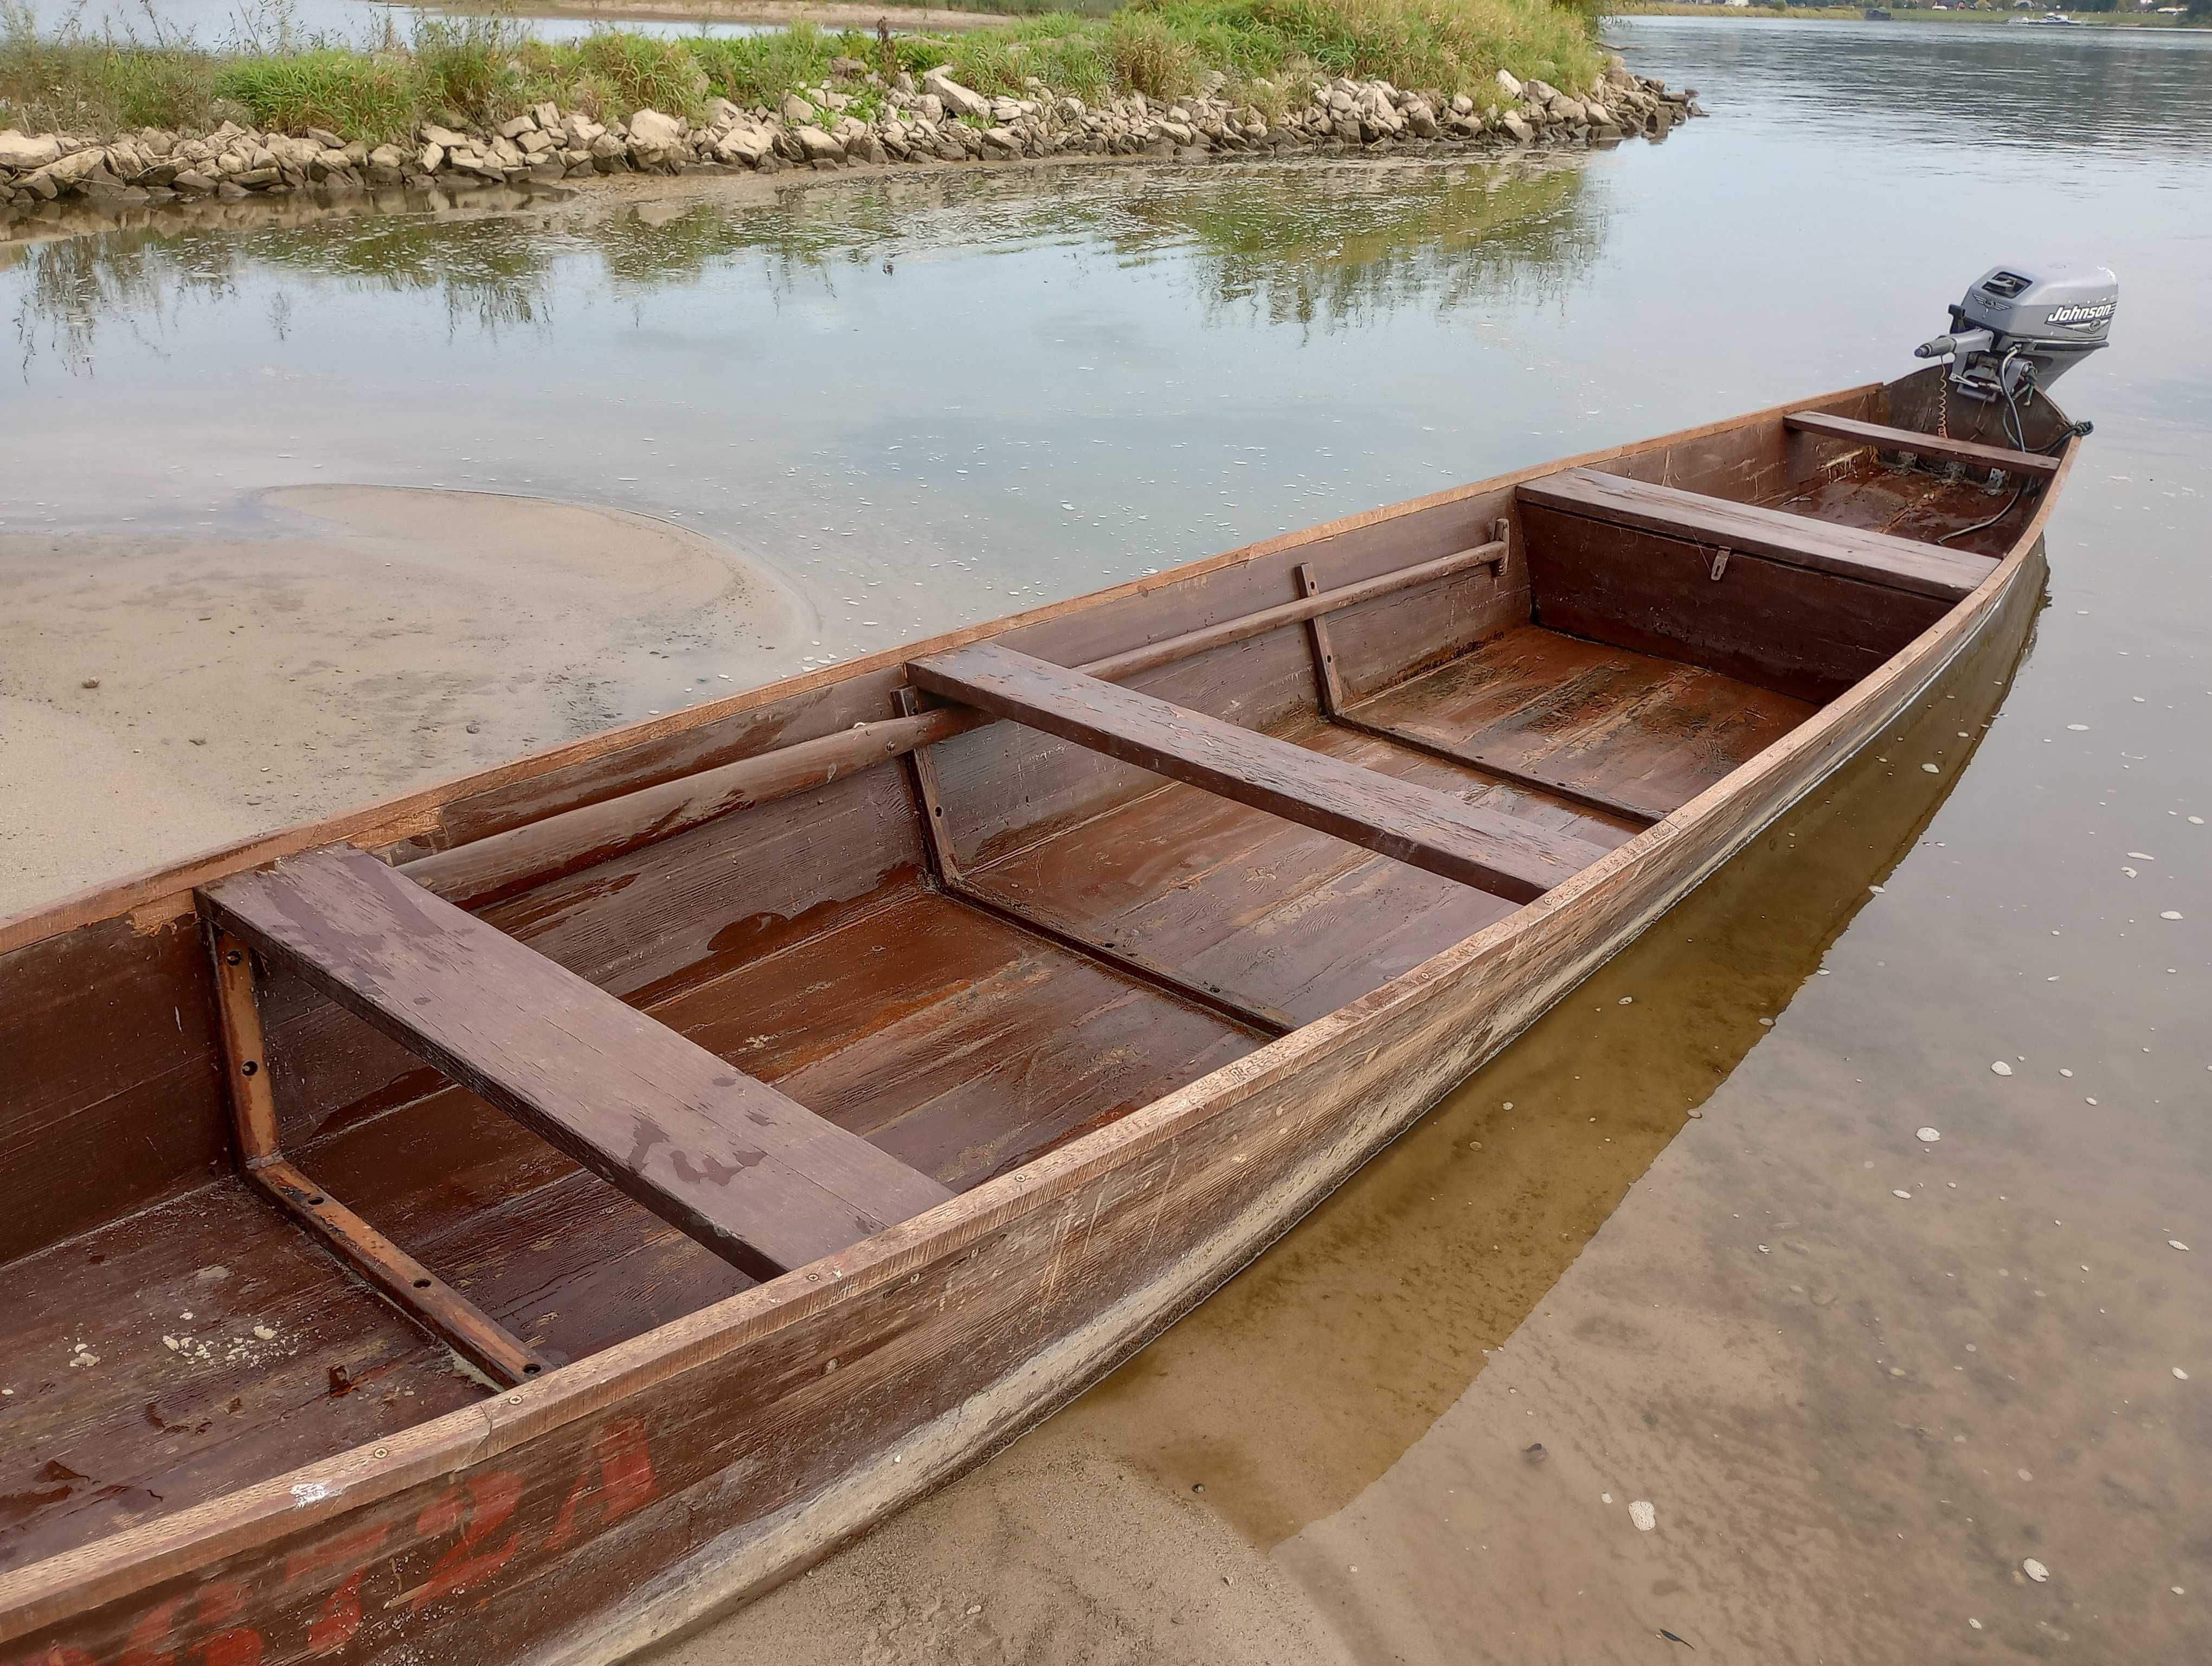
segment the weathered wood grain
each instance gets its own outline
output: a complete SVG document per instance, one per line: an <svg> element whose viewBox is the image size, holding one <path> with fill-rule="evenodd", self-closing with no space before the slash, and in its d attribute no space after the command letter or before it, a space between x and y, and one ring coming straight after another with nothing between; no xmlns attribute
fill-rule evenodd
<svg viewBox="0 0 2212 1666"><path fill-rule="evenodd" d="M363 853L345 848L310 854L218 883L203 895L219 923L289 963L331 996L749 1273L763 1276L801 1265L949 1199L950 1192L571 973L437 898Z"/></svg>
<svg viewBox="0 0 2212 1666"><path fill-rule="evenodd" d="M542 1355L517 1339L454 1288L282 1158L272 1158L253 1165L247 1177L400 1310L503 1386L513 1386L544 1372L549 1364Z"/></svg>
<svg viewBox="0 0 2212 1666"><path fill-rule="evenodd" d="M1648 823L1664 816L1814 714L1812 705L1700 668L1526 626L1504 635L1478 651L1362 703L1352 714L1418 743L1425 741L1480 768L1496 769Z"/></svg>
<svg viewBox="0 0 2212 1666"><path fill-rule="evenodd" d="M2057 473L2058 459L2015 449L1905 429L1814 411L1793 411L1784 417L1784 425L1790 431L1850 442L1858 446L1932 457L2045 480Z"/></svg>
<svg viewBox="0 0 2212 1666"><path fill-rule="evenodd" d="M1519 492L1524 503L1729 550L1763 556L1775 561L1955 602L1972 592L1995 564L1989 557L1771 509L1585 469L1568 471L1523 484Z"/></svg>
<svg viewBox="0 0 2212 1666"><path fill-rule="evenodd" d="M1553 631L1697 666L1798 700L1825 703L1872 672L1944 614L1947 605L1939 599L1741 554L1732 556L1721 580L1712 580L1711 548L1530 505L1522 515L1537 623Z"/></svg>
<svg viewBox="0 0 2212 1666"><path fill-rule="evenodd" d="M980 644L916 662L909 672L924 690L1055 733L1163 775L1206 788L1444 876L1521 901L1532 900L1597 857L1597 848L1565 836L1549 834L1443 795L1051 665L994 644Z"/></svg>

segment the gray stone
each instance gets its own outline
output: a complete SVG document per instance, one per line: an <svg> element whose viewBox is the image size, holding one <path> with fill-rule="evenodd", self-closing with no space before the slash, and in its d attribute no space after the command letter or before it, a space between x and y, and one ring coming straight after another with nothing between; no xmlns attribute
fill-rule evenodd
<svg viewBox="0 0 2212 1666"><path fill-rule="evenodd" d="M1517 100L1524 96L1525 84L1507 70L1502 69L1497 72L1497 82L1507 96Z"/></svg>
<svg viewBox="0 0 2212 1666"><path fill-rule="evenodd" d="M630 137L635 143L650 148L665 149L678 143L683 137L684 125L677 118L648 108L639 110L630 117L628 125Z"/></svg>
<svg viewBox="0 0 2212 1666"><path fill-rule="evenodd" d="M958 115L981 118L990 115L990 102L986 98L951 80L948 72L949 66L941 66L927 72L923 83L926 94L936 97L944 107Z"/></svg>
<svg viewBox="0 0 2212 1666"><path fill-rule="evenodd" d="M803 159L810 162L827 160L834 161L842 161L845 154L843 146L828 132L811 125L800 125L794 130L792 136L798 143L803 154Z"/></svg>
<svg viewBox="0 0 2212 1666"><path fill-rule="evenodd" d="M1518 112L1509 111L1501 115L1498 125L1519 144L1528 144L1533 143L1535 137L1534 131L1527 120Z"/></svg>
<svg viewBox="0 0 2212 1666"><path fill-rule="evenodd" d="M747 123L733 127L716 142L714 153L724 162L739 162L748 166L756 166L772 147L772 137L763 130Z"/></svg>
<svg viewBox="0 0 2212 1666"><path fill-rule="evenodd" d="M443 149L472 146L473 143L467 136L442 126L425 122L418 129L418 135L425 145L435 145Z"/></svg>
<svg viewBox="0 0 2212 1666"><path fill-rule="evenodd" d="M787 94L781 102L781 113L787 127L794 129L817 122L820 113L811 102L795 94Z"/></svg>
<svg viewBox="0 0 2212 1666"><path fill-rule="evenodd" d="M536 130L537 123L533 115L525 114L513 119L499 125L495 131L499 137L510 141L517 140L524 134Z"/></svg>

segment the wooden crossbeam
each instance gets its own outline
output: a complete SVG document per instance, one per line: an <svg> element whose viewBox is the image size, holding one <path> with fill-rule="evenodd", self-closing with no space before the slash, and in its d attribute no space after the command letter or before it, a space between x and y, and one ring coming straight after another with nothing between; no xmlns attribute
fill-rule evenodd
<svg viewBox="0 0 2212 1666"><path fill-rule="evenodd" d="M1522 483L1516 491L1523 503L1883 586L1950 600L1960 599L1976 588L1996 566L1996 558L1586 469L1573 469Z"/></svg>
<svg viewBox="0 0 2212 1666"><path fill-rule="evenodd" d="M1784 425L1791 430L1889 451L1910 453L2046 480L2057 476L2060 459L2002 447L1892 428L1821 412L1799 411L1784 416Z"/></svg>
<svg viewBox="0 0 2212 1666"><path fill-rule="evenodd" d="M1604 854L1597 847L1567 835L1474 806L1455 797L1367 769L1033 658L990 641L912 662L908 677L925 691L1002 716L1516 901L1530 901Z"/></svg>
<svg viewBox="0 0 2212 1666"><path fill-rule="evenodd" d="M950 1199L950 1190L716 1057L690 1040L352 848L337 845L226 879L202 893L202 906L221 927L299 974L314 987L749 1274L765 1278L807 1263Z"/></svg>

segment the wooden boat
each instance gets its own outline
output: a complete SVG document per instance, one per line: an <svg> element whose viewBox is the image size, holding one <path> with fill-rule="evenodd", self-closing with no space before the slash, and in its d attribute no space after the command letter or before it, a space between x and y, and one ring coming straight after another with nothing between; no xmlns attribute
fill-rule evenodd
<svg viewBox="0 0 2212 1666"><path fill-rule="evenodd" d="M1937 368L1381 509L1086 597L583 740L436 788L214 854L1 924L0 1661L57 1665L611 1659L764 1588L1018 1434L1201 1299L1522 1027L1899 715L1971 647L2024 625L2041 591L2041 533L2078 440L2041 401L2017 450L1975 429L1942 436Z"/></svg>

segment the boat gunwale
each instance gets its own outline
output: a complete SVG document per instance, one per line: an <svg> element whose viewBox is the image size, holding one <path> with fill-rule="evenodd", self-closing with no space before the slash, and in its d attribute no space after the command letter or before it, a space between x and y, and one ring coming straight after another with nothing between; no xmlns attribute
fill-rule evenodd
<svg viewBox="0 0 2212 1666"><path fill-rule="evenodd" d="M1757 798L1757 788L1911 683L1899 706L1951 665L1993 615L2040 541L2081 446L2069 436L2029 520L1983 581L1898 651L1799 725L1659 820L1539 897L1348 1003L1079 1139L823 1259L631 1337L516 1389L0 1575L0 1644L68 1620L264 1542L271 1542L512 1450L805 1320L917 1273L1237 1105L1285 1073L1358 1046L1370 1029L1475 963L1510 954L1539 925L1620 880L1731 803ZM1199 577L1278 552L1556 472L1692 441L1893 386L1877 381L1493 477L1312 527L1104 590L747 692L663 720L628 726L362 810L221 848L0 922L0 954L104 919L161 910L146 930L191 910L192 888L297 850L421 816L470 788L494 785L622 749L602 741L641 742L968 641ZM1859 750L1848 747L1679 885L1668 907Z"/></svg>
<svg viewBox="0 0 2212 1666"><path fill-rule="evenodd" d="M659 717L638 720L323 818L218 845L192 855L127 875L0 918L0 956L85 926L129 915L149 929L192 910L191 891L237 872L337 841L382 847L434 833L436 811L465 798L627 751L922 657L1178 586L1282 552L1494 492L1569 469L1593 466L1668 446L1680 445L1881 391L1891 384L1875 380L1658 435L1529 466L1302 528L1113 586L769 683ZM2045 490L2047 500L2058 484L2055 476Z"/></svg>

